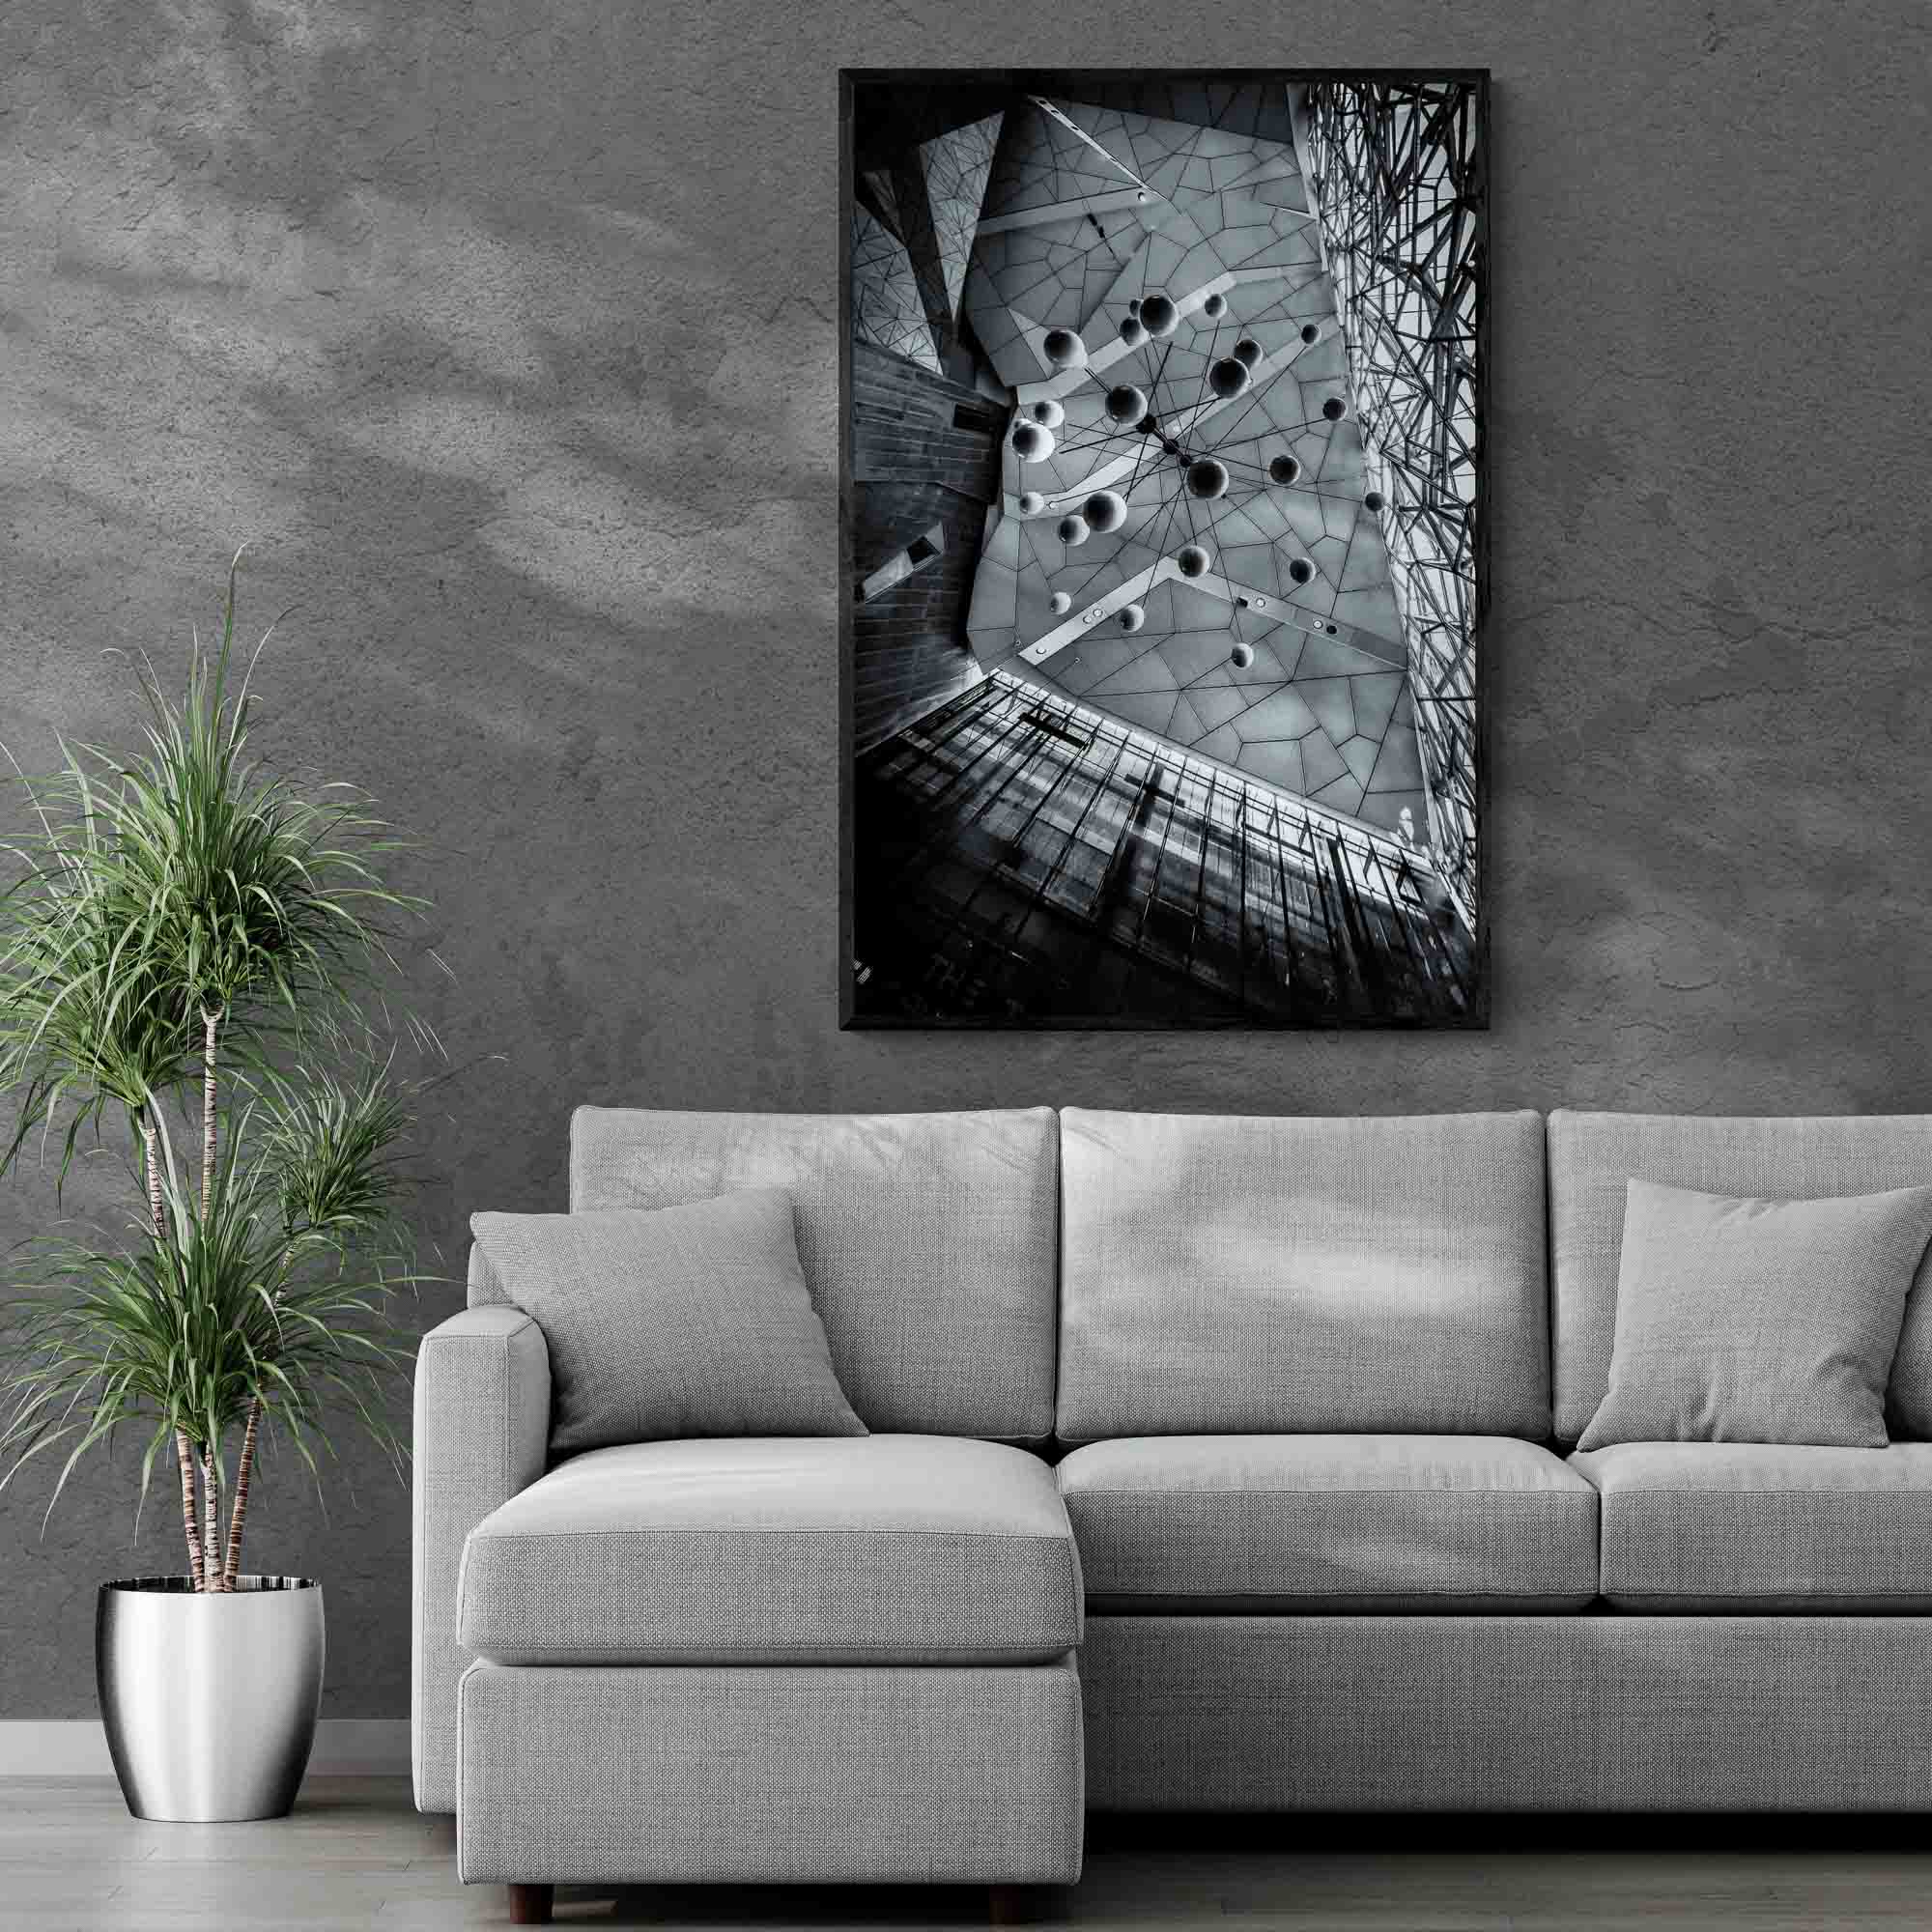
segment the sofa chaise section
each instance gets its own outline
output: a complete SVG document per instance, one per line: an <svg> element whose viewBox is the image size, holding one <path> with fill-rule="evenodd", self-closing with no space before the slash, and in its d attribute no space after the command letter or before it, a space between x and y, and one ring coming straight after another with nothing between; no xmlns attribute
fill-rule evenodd
<svg viewBox="0 0 1932 1932"><path fill-rule="evenodd" d="M879 1434L862 1437L668 1441L611 1448L574 1457L489 1515L469 1537L459 1584L461 1644L471 1654L502 1664L991 1664L1053 1662L1079 1644L1082 1590L1072 1536L1048 1465L1026 1450L964 1438Z"/></svg>
<svg viewBox="0 0 1932 1932"><path fill-rule="evenodd" d="M418 1364L413 1725L419 1807L455 1810L462 1875L510 1884L513 1911L542 1916L554 1882L702 1879L940 1880L992 1885L1070 1882L1080 1869L1084 1796L1079 1560L1049 1467L1018 1446L1051 1434L1055 1369L1059 1138L1053 1114L1046 1109L923 1116L775 1116L581 1110L572 1122L571 1209L668 1207L750 1187L781 1187L792 1199L800 1263L842 1385L871 1436L646 1442L594 1451L549 1466L550 1364L542 1332L472 1252L469 1308L425 1338Z"/></svg>

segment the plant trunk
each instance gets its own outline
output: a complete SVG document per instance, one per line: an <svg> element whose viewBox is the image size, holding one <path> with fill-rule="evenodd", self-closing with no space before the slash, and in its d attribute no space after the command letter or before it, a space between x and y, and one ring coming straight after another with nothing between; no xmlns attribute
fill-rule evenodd
<svg viewBox="0 0 1932 1932"><path fill-rule="evenodd" d="M197 1517L194 1452L185 1431L176 1429L175 1439L182 1492L182 1507L190 1578L196 1591L204 1588L203 1549Z"/></svg>
<svg viewBox="0 0 1932 1932"><path fill-rule="evenodd" d="M207 1222L211 1209L217 1146L217 1122L216 1041L221 1016L220 1010L204 1010L203 1098L203 1128L200 1201L202 1220Z"/></svg>
<svg viewBox="0 0 1932 1932"><path fill-rule="evenodd" d="M258 1392L251 1401L246 1420L234 1489L223 1576L223 1588L233 1590L238 1577L252 1469L264 1406L263 1399Z"/></svg>
<svg viewBox="0 0 1932 1932"><path fill-rule="evenodd" d="M202 1544L198 1525L194 1453L184 1430L176 1429L175 1435L185 1534L190 1577L197 1591L205 1587ZM153 1229L157 1239L165 1238L165 1218L157 1131L152 1121L143 1116L141 1122L145 1175Z"/></svg>
<svg viewBox="0 0 1932 1932"><path fill-rule="evenodd" d="M141 1125L144 1153L144 1168L153 1231L158 1239L165 1236L165 1216L157 1131L154 1124L144 1117Z"/></svg>
<svg viewBox="0 0 1932 1932"><path fill-rule="evenodd" d="M217 1591L223 1589L225 1577L225 1557L221 1537L220 1512L222 1485L218 1446L210 1446L203 1454L202 1472L205 1525L203 1536L203 1590Z"/></svg>

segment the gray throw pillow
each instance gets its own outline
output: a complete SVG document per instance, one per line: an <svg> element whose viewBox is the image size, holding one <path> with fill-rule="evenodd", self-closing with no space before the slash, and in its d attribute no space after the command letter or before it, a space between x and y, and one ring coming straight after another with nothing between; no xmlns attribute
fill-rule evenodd
<svg viewBox="0 0 1932 1932"><path fill-rule="evenodd" d="M559 1457L605 1445L679 1437L743 1435L861 1435L868 1433L843 1395L798 1258L791 1201L781 1190L756 1189L654 1210L619 1209L531 1215L481 1212L471 1216L472 1235L511 1300L536 1320L548 1344L553 1380L552 1453Z"/></svg>
<svg viewBox="0 0 1932 1932"><path fill-rule="evenodd" d="M1577 1445L1583 1451L1633 1441L1746 1441L1856 1447L1886 1446L1885 1392L1914 1275L1932 1236L1932 1186L1852 1197L1787 1201L1722 1197L1634 1179L1628 1183L1608 1388Z"/></svg>

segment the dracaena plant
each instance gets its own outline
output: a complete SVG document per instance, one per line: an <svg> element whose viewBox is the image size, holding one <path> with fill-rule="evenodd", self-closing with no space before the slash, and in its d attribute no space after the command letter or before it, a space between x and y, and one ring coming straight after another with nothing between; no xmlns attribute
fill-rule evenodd
<svg viewBox="0 0 1932 1932"><path fill-rule="evenodd" d="M384 863L403 846L353 787L299 787L250 752L248 677L234 657L237 557L230 569L218 646L194 645L181 699L145 675L146 723L132 751L67 747L57 773L19 781L32 830L6 847L14 875L0 895L0 1088L15 1103L12 1134L0 1143L0 1173L34 1146L56 1148L62 1182L88 1129L126 1127L131 1207L117 1238L95 1230L35 1241L14 1265L13 1325L17 1350L0 1418L0 1488L43 1454L60 1457L55 1499L86 1452L129 1428L142 1434L141 1491L170 1456L178 1474L188 1574L198 1591L235 1588L259 1446L278 1432L312 1471L328 1415L351 1414L396 1457L388 1381L408 1356L389 1312L394 1294L415 1284L399 1155L410 1125L410 1092L395 1081L374 1021L392 923L424 905L385 883Z"/></svg>

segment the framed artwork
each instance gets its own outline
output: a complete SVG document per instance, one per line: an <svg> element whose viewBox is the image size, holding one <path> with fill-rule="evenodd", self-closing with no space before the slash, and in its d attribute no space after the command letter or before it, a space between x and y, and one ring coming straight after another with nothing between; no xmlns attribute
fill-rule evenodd
<svg viewBox="0 0 1932 1932"><path fill-rule="evenodd" d="M842 75L842 707L841 1023L868 1027L1482 1027L1490 1015L1484 877L1488 75L1480 71L852 71Z"/></svg>

